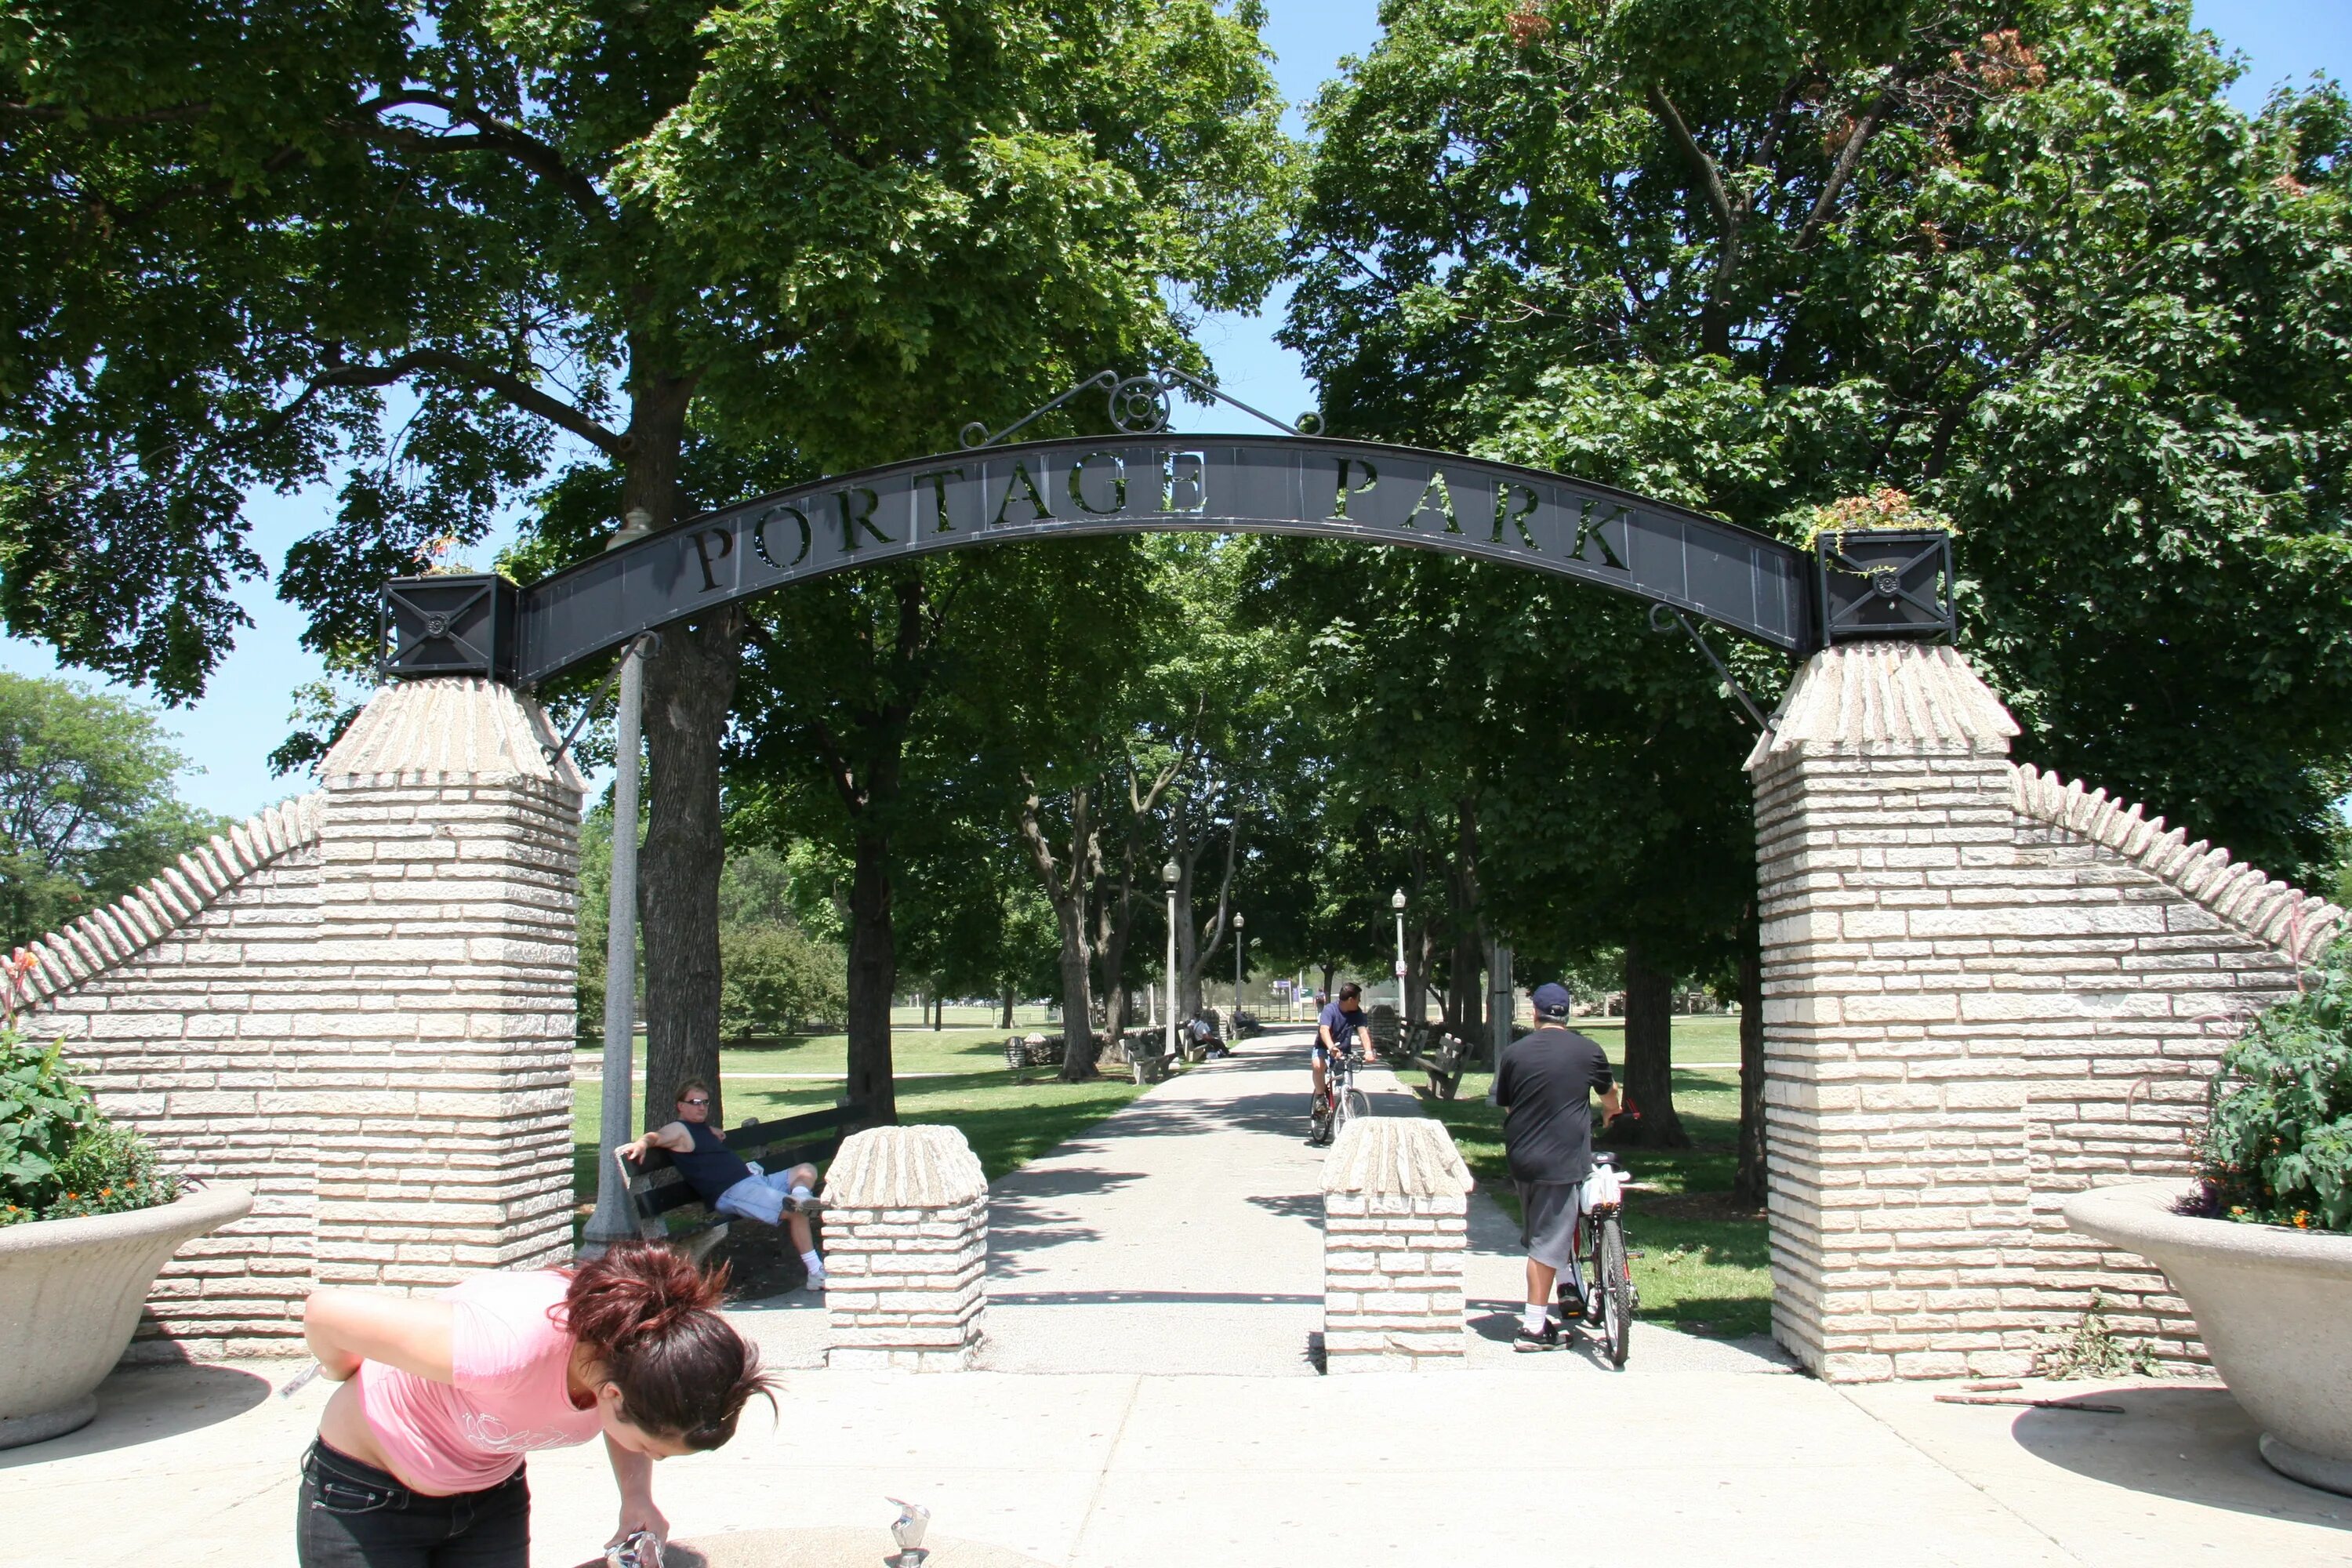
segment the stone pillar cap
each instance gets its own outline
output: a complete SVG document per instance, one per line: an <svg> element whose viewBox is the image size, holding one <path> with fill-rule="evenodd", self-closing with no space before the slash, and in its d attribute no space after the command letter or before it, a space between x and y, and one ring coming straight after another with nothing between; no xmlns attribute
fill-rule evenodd
<svg viewBox="0 0 2352 1568"><path fill-rule="evenodd" d="M985 1196L988 1184L980 1163L959 1129L941 1125L882 1126L856 1132L845 1140L826 1175L824 1197L828 1208L951 1208Z"/></svg>
<svg viewBox="0 0 2352 1568"><path fill-rule="evenodd" d="M378 782L426 783L530 779L583 792L584 784L569 753L551 765L547 755L561 742L541 706L508 686L478 678L444 677L394 683L379 690L326 755L320 774L330 789Z"/></svg>
<svg viewBox="0 0 2352 1568"><path fill-rule="evenodd" d="M1745 764L1751 771L1772 757L1793 751L1836 752L1971 752L2004 756L2020 726L1957 648L1887 641L1864 641L1835 646L1815 654L1801 667L1773 718L1773 728L1759 740Z"/></svg>
<svg viewBox="0 0 2352 1568"><path fill-rule="evenodd" d="M1420 1117L1365 1117L1351 1121L1337 1140L1324 1164L1324 1193L1402 1197L1465 1196L1475 1185L1449 1133L1440 1123Z"/></svg>

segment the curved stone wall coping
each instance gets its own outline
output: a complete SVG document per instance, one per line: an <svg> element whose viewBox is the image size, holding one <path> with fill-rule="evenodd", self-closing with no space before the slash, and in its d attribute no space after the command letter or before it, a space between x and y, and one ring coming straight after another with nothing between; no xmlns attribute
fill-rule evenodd
<svg viewBox="0 0 2352 1568"><path fill-rule="evenodd" d="M190 922L252 875L320 838L325 799L324 793L315 792L282 802L215 837L128 895L19 950L35 959L35 966L19 983L27 1005L37 1005L82 984L137 955Z"/></svg>
<svg viewBox="0 0 2352 1568"><path fill-rule="evenodd" d="M1324 1163L1324 1193L1409 1197L1462 1197L1475 1184L1449 1133L1440 1123L1417 1117L1365 1117L1349 1121Z"/></svg>
<svg viewBox="0 0 2352 1568"><path fill-rule="evenodd" d="M2269 878L2248 864L2233 863L2228 851L2203 841L2187 842L2184 829L2168 829L2163 816L2147 817L2141 805L2110 799L2105 793L2028 765L2015 766L2013 805L2021 816L2073 832L2111 851L2208 910L2237 931L2274 947L2298 963L2310 962L2337 933L2346 915L2337 906Z"/></svg>

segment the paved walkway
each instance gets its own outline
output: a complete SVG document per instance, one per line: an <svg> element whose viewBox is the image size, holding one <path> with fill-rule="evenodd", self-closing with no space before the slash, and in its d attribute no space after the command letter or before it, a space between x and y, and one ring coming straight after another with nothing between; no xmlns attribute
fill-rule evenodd
<svg viewBox="0 0 2352 1568"><path fill-rule="evenodd" d="M1705 1561L1825 1568L2340 1564L2352 1556L2352 1501L2286 1482L2260 1464L2249 1423L2214 1385L2054 1385L2027 1392L2120 1405L2119 1416L1937 1404L1932 1384L1834 1389L1796 1374L1767 1347L1697 1340L1644 1324L1622 1373L1571 1354L1516 1358L1498 1342L1518 1280L1509 1226L1487 1204L1474 1210L1469 1287L1474 1354L1463 1371L1313 1376L1305 1365L1319 1276L1319 1154L1300 1143L1298 1038L1278 1037L1169 1083L996 1188L992 1370L953 1375L791 1372L777 1426L754 1414L729 1448L662 1465L656 1492L682 1538L749 1531L867 1530L881 1562L892 1495L929 1504L938 1532L1073 1568L1318 1568L1470 1563L1677 1568ZM294 1363L122 1372L101 1390L100 1420L79 1434L0 1455L6 1539L26 1561L263 1568L290 1565L295 1463L329 1391L316 1383L287 1401L269 1396ZM582 1447L531 1458L536 1568L565 1568L595 1556L615 1505L602 1454ZM802 1295L735 1314L777 1363L813 1366L823 1315Z"/></svg>

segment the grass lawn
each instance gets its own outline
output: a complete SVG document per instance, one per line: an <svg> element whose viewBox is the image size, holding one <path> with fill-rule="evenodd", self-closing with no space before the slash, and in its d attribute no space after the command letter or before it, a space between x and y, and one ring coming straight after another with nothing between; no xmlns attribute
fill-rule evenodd
<svg viewBox="0 0 2352 1568"><path fill-rule="evenodd" d="M903 1028L894 1032L894 1065L902 1076L897 1084L900 1121L953 1125L963 1131L991 1180L1027 1162L1123 1105L1140 1091L1131 1081L1109 1076L1079 1085L1059 1083L1044 1068L1031 1069L1021 1083L1003 1066L1003 1033L978 1029L932 1031ZM781 1047L722 1051L720 1063L725 1118L731 1126L748 1120L769 1120L829 1107L837 1100L845 1066L845 1037L837 1034L794 1038ZM575 1194L580 1204L593 1205L600 1084L593 1077L575 1080L574 1119ZM594 1053L577 1055L575 1068L593 1070Z"/></svg>
<svg viewBox="0 0 2352 1568"><path fill-rule="evenodd" d="M1737 1056L1736 1019L1676 1019L1675 1103L1696 1146L1685 1152L1622 1151L1621 1159L1643 1189L1629 1195L1625 1226L1641 1305L1640 1315L1695 1332L1728 1337L1769 1332L1770 1285L1768 1233L1764 1218L1738 1212L1728 1199L1736 1156L1738 1090L1737 1073L1681 1068L1688 1026L1728 1026L1733 1063ZM1456 1100L1425 1100L1425 1110L1447 1125L1480 1184L1516 1219L1519 1212L1504 1162L1500 1112L1486 1102L1489 1074L1466 1074ZM1622 1026L1605 1034L1579 1021L1618 1060Z"/></svg>

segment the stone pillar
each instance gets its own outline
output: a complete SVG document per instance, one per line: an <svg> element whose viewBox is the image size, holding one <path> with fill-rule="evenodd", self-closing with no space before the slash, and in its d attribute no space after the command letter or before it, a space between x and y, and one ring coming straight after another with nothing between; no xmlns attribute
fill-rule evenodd
<svg viewBox="0 0 2352 1568"><path fill-rule="evenodd" d="M577 837L583 783L569 761L549 763L557 739L538 704L493 681L442 677L382 689L325 758L320 907L309 1013L294 1021L295 1034L333 1046L333 1064L299 1086L318 1163L315 1277L324 1283L437 1287L471 1269L559 1264L571 1257L572 1136Z"/></svg>
<svg viewBox="0 0 2352 1568"><path fill-rule="evenodd" d="M1748 762L1757 797L1775 1336L1811 1369L1832 1380L2021 1374L2098 1299L2115 1328L2183 1366L2202 1359L2187 1310L2140 1259L2102 1252L2064 1229L2064 1197L2097 1182L2187 1175L2187 1149L2221 1050L2254 1010L2294 991L2297 966L2339 926L2341 913L2080 784L2063 784L2008 761L2013 720L1955 649L1861 642L1814 655Z"/></svg>
<svg viewBox="0 0 2352 1568"><path fill-rule="evenodd" d="M1464 1289L1467 1196L1475 1184L1447 1131L1437 1122L1415 1117L1369 1117L1350 1121L1328 1155L1324 1169L1324 1350L1328 1373L1461 1366L1466 1351Z"/></svg>
<svg viewBox="0 0 2352 1568"><path fill-rule="evenodd" d="M971 1365L984 1330L987 1184L980 1163L960 1130L943 1126L887 1126L864 1130L846 1138L826 1175L824 1220L830 1367L900 1367L917 1370L961 1370Z"/></svg>

